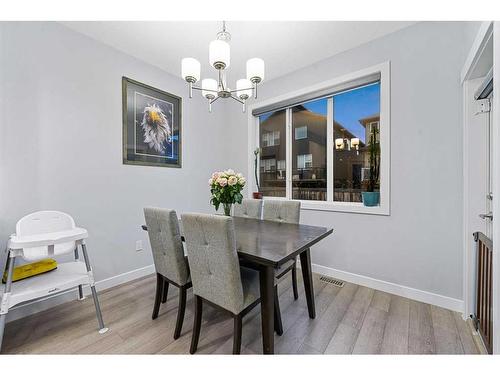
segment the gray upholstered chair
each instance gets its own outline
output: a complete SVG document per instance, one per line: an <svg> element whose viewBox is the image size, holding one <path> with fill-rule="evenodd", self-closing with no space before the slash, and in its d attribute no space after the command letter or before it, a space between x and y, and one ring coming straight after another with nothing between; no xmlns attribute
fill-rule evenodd
<svg viewBox="0 0 500 375"><path fill-rule="evenodd" d="M243 199L241 204L235 204L233 210L233 216L238 217L257 219L261 219L262 209L262 199Z"/></svg>
<svg viewBox="0 0 500 375"><path fill-rule="evenodd" d="M197 349L201 327L202 309L203 302L207 302L230 313L234 320L233 354L239 354L241 349L242 317L260 302L259 272L240 266L237 252L233 219L225 216L189 213L181 215L192 278L195 309L193 332L190 350L191 354L195 353ZM275 322L279 314L279 305L275 311ZM275 306L277 302L277 296L275 296Z"/></svg>
<svg viewBox="0 0 500 375"><path fill-rule="evenodd" d="M179 303L176 326L174 333L174 339L177 339L181 333L185 312L187 290L192 286L188 263L184 253L182 241L179 229L179 223L175 210L148 207L150 208L144 208L145 219L152 251L157 278L156 293L152 317L153 320L157 318L159 312L160 304L166 302L168 293L169 283L179 288Z"/></svg>
<svg viewBox="0 0 500 375"><path fill-rule="evenodd" d="M265 200L263 210L263 220L297 224L300 222L300 207L301 205L299 201L287 200ZM292 271L292 283L294 298L296 301L298 298L297 275L296 259L291 259L283 264L276 272L276 278L279 280L290 271Z"/></svg>

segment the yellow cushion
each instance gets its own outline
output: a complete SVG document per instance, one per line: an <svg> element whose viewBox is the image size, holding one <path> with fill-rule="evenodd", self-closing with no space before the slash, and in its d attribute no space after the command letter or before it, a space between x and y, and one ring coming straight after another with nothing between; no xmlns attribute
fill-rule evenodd
<svg viewBox="0 0 500 375"><path fill-rule="evenodd" d="M57 264L56 260L52 259L45 259L40 261L32 263L22 265L14 268L13 275L13 281L17 281L53 270L57 268ZM5 271L3 275L2 283L6 283L7 275L7 271Z"/></svg>

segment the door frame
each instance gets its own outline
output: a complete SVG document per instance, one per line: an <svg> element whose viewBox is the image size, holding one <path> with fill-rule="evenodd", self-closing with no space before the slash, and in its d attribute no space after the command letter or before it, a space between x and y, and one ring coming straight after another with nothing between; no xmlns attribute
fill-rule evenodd
<svg viewBox="0 0 500 375"><path fill-rule="evenodd" d="M463 120L462 124L463 136L463 299L464 303L463 312L463 318L467 319L475 311L470 307L474 303L471 299L471 291L474 287L474 277L475 273L471 263L473 257L469 256L474 252L474 244L472 240L472 230L469 225L468 217L470 204L468 187L470 182L468 161L471 148L467 136L468 126L467 121L474 107L469 104L467 93L469 91L468 82L471 78L475 68L488 42L495 32L500 36L500 27L497 22L485 21L481 25L468 55L461 73L461 79L463 94ZM494 160L500 160L500 152L499 148L500 136L498 129L494 124L498 123L498 111L494 111L494 120L492 126L492 140ZM493 249L493 287L500 286L499 282L500 262L497 249L494 244ZM500 48L495 48L499 45L498 40L494 44L494 73L495 80L494 84L498 84L498 77L500 77L500 57L499 52ZM500 176L497 168L491 177L493 186L493 197L500 197ZM500 302L493 300L493 324L495 328L500 322ZM493 221L493 243L500 243L500 223L498 219ZM500 353L500 330L496 329L493 333L494 353ZM500 199L493 199L493 212L500 214ZM499 96L493 98L493 108L500 108Z"/></svg>
<svg viewBox="0 0 500 375"><path fill-rule="evenodd" d="M497 291L500 290L500 253L498 250L500 242L500 221L498 216L493 221L493 256L493 296L500 295ZM493 94L493 113L492 132L493 160L500 160L500 96L497 91L497 95ZM493 66L494 84L497 89L500 87L500 23L495 20L494 25L493 34L497 36L493 44ZM500 329L494 327L500 327L500 302L499 298L493 298L493 354L500 354ZM500 166L496 165L493 169L492 181L493 187L493 212L500 215Z"/></svg>

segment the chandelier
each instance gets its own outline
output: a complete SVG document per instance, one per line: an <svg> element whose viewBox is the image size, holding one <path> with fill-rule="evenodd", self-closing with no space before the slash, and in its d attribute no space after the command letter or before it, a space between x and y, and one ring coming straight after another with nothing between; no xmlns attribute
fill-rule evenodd
<svg viewBox="0 0 500 375"><path fill-rule="evenodd" d="M352 138L350 139L345 137L345 129L341 129L342 134L342 138L336 138L335 141L335 148L337 151L341 151L345 150L349 151L352 149L356 150L356 154L359 155L360 138Z"/></svg>
<svg viewBox="0 0 500 375"><path fill-rule="evenodd" d="M259 58L252 58L247 61L246 66L246 78L237 80L236 85L236 89L232 90L228 87L226 79L226 70L230 65L230 45L231 35L226 29L225 20L221 31L217 34L216 39L209 43L209 62L217 71L218 75L218 79L206 78L201 81L201 87L193 85L200 80L200 62L194 58L183 58L181 62L181 71L182 77L189 85L189 98L192 98L192 94L193 90L200 90L203 97L207 99L210 113L212 108L212 104L220 98L226 99L231 98L242 104L244 113L246 101L253 96L257 99L257 85L263 81L264 77L264 61Z"/></svg>

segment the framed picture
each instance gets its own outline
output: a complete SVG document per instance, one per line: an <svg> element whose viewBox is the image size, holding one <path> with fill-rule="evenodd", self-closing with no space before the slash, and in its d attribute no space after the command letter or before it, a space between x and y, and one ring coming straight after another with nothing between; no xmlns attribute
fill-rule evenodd
<svg viewBox="0 0 500 375"><path fill-rule="evenodd" d="M181 167L181 147L182 143L181 132L181 118L182 98L130 79L124 76L122 80L123 100L123 163L148 166L173 167Z"/></svg>

